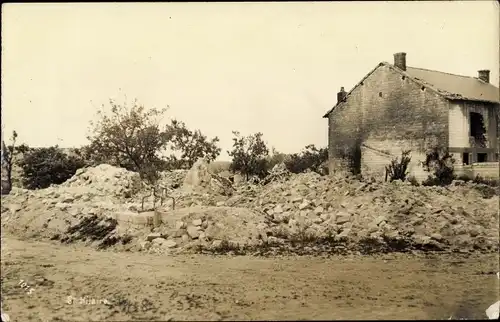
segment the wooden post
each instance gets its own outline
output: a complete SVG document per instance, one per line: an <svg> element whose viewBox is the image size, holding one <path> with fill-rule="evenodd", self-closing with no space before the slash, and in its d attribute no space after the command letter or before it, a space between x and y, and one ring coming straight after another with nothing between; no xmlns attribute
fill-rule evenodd
<svg viewBox="0 0 500 322"><path fill-rule="evenodd" d="M161 221L161 215L159 211L155 209L154 211L153 220L153 225L155 228L160 226L162 222Z"/></svg>

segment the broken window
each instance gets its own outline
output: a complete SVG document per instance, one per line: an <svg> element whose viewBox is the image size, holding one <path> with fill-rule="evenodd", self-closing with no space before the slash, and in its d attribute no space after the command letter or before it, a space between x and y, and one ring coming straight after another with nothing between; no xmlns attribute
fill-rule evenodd
<svg viewBox="0 0 500 322"><path fill-rule="evenodd" d="M486 147L486 141L487 143L486 134L486 129L484 123L484 119L483 117L480 113L472 112L470 114L470 135L473 139L474 142L473 142L476 147Z"/></svg>
<svg viewBox="0 0 500 322"><path fill-rule="evenodd" d="M469 165L469 153L463 153L462 156L462 164L465 165Z"/></svg>
<svg viewBox="0 0 500 322"><path fill-rule="evenodd" d="M478 153L477 156L477 161L478 163L483 162L487 162L487 153Z"/></svg>

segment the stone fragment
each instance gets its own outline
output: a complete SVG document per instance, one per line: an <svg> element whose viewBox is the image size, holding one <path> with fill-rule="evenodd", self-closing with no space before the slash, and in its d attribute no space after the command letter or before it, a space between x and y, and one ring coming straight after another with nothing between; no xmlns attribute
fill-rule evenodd
<svg viewBox="0 0 500 322"><path fill-rule="evenodd" d="M200 232L197 227L193 226L188 226L187 228L187 232L190 238L191 237L193 239L197 239L199 237L200 233Z"/></svg>
<svg viewBox="0 0 500 322"><path fill-rule="evenodd" d="M336 219L336 223L339 224L343 224L350 221L351 216L350 215L350 214L343 212L341 212L337 214Z"/></svg>
<svg viewBox="0 0 500 322"><path fill-rule="evenodd" d="M274 209L274 214L279 214L283 213L283 209L281 205L276 205L276 207Z"/></svg>
<svg viewBox="0 0 500 322"><path fill-rule="evenodd" d="M373 223L376 225L379 225L381 222L386 221L387 221L385 216L383 216L381 215L374 219Z"/></svg>
<svg viewBox="0 0 500 322"><path fill-rule="evenodd" d="M165 241L165 239L161 238L156 238L152 240L152 243L156 245L163 245L163 244Z"/></svg>
<svg viewBox="0 0 500 322"><path fill-rule="evenodd" d="M66 197L62 198L62 202L65 203L72 203L74 201L74 197L70 196L64 196Z"/></svg>
<svg viewBox="0 0 500 322"><path fill-rule="evenodd" d="M59 202L55 204L55 207L60 210L63 211L67 210L70 207L69 204L66 204L64 203Z"/></svg>
<svg viewBox="0 0 500 322"><path fill-rule="evenodd" d="M438 233L434 233L430 235L431 239L438 241L441 241L443 238L444 237L440 234Z"/></svg>
<svg viewBox="0 0 500 322"><path fill-rule="evenodd" d="M320 218L324 221L328 221L326 220L330 219L331 214L329 213L324 213L320 215Z"/></svg>
<svg viewBox="0 0 500 322"><path fill-rule="evenodd" d="M149 241L151 241L158 238L162 238L162 237L161 233L151 233L147 236L146 240Z"/></svg>
<svg viewBox="0 0 500 322"><path fill-rule="evenodd" d="M177 246L177 243L173 240L166 240L163 242L163 246L167 248L173 248Z"/></svg>
<svg viewBox="0 0 500 322"><path fill-rule="evenodd" d="M323 207L319 206L314 209L314 214L318 216L322 215L322 214L324 211Z"/></svg>
<svg viewBox="0 0 500 322"><path fill-rule="evenodd" d="M299 207L299 210L304 210L310 207L310 203L306 200L305 200L299 205L298 209Z"/></svg>
<svg viewBox="0 0 500 322"><path fill-rule="evenodd" d="M185 223L181 221L177 221L175 225L177 226L175 226L177 230L182 229L186 227Z"/></svg>
<svg viewBox="0 0 500 322"><path fill-rule="evenodd" d="M220 240L214 240L212 243L212 247L217 248L221 246L222 245L222 241Z"/></svg>

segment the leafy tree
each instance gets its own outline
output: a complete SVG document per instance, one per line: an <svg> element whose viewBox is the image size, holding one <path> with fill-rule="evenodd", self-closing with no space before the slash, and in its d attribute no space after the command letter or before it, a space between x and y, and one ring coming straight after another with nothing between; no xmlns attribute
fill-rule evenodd
<svg viewBox="0 0 500 322"><path fill-rule="evenodd" d="M125 168L129 170L139 172L142 178L153 183L158 176L158 172L165 163L160 154L166 147L169 136L160 130L159 119L165 113L167 109L154 109L147 110L135 100L130 108L127 104L119 104L110 99L111 114L106 114L102 111L98 112L98 121L91 123L92 133L88 138L90 143L84 154L90 157L94 163L107 163Z"/></svg>
<svg viewBox="0 0 500 322"><path fill-rule="evenodd" d="M285 161L285 163L289 171L293 173L301 173L310 170L322 174L327 174L327 169L323 166L328 159L328 148L322 148L318 149L316 146L311 144L306 146L299 154L295 153L291 155L289 159Z"/></svg>
<svg viewBox="0 0 500 322"><path fill-rule="evenodd" d="M56 146L45 148L33 148L25 153L20 161L20 165L23 172L23 183L26 188L31 189L40 189L49 187L52 184L61 184L73 176L78 169L84 166L84 162L79 158L75 156L69 156Z"/></svg>
<svg viewBox="0 0 500 322"><path fill-rule="evenodd" d="M243 174L247 181L251 175L255 175L261 178L265 177L268 173L268 163L267 156L269 155L269 151L265 143L262 139L263 134L260 132L246 137L242 136L237 131L233 131L234 138L233 139L233 150L228 152L229 156L232 157L232 162L230 168L233 172L237 171Z"/></svg>
<svg viewBox="0 0 500 322"><path fill-rule="evenodd" d="M185 123L174 119L166 128L165 133L166 139L169 143L170 150L181 152L180 158L174 155L170 155L167 162L174 168L191 168L194 163L200 158L204 158L209 162L214 161L220 154L221 150L217 145L219 141L218 137L209 139L198 130L192 131L186 127Z"/></svg>
<svg viewBox="0 0 500 322"><path fill-rule="evenodd" d="M13 160L15 149L15 145L17 137L18 136L16 131L13 131L11 139L12 144L7 148L4 141L2 141L2 170L6 169L5 170L5 174L6 178L5 182L5 186L2 185L2 192L8 194L12 187L12 176Z"/></svg>

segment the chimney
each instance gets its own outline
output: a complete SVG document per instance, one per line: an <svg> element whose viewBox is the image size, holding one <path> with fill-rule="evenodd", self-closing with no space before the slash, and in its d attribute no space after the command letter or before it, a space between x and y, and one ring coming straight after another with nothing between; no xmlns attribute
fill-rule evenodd
<svg viewBox="0 0 500 322"><path fill-rule="evenodd" d="M337 94L337 104L341 102L346 96L347 94L344 89L344 87L341 87L340 91Z"/></svg>
<svg viewBox="0 0 500 322"><path fill-rule="evenodd" d="M490 70L479 70L478 73L478 78L483 81L487 83L489 83Z"/></svg>
<svg viewBox="0 0 500 322"><path fill-rule="evenodd" d="M404 71L406 71L406 53L402 52L398 53L395 53L394 56L394 66Z"/></svg>

